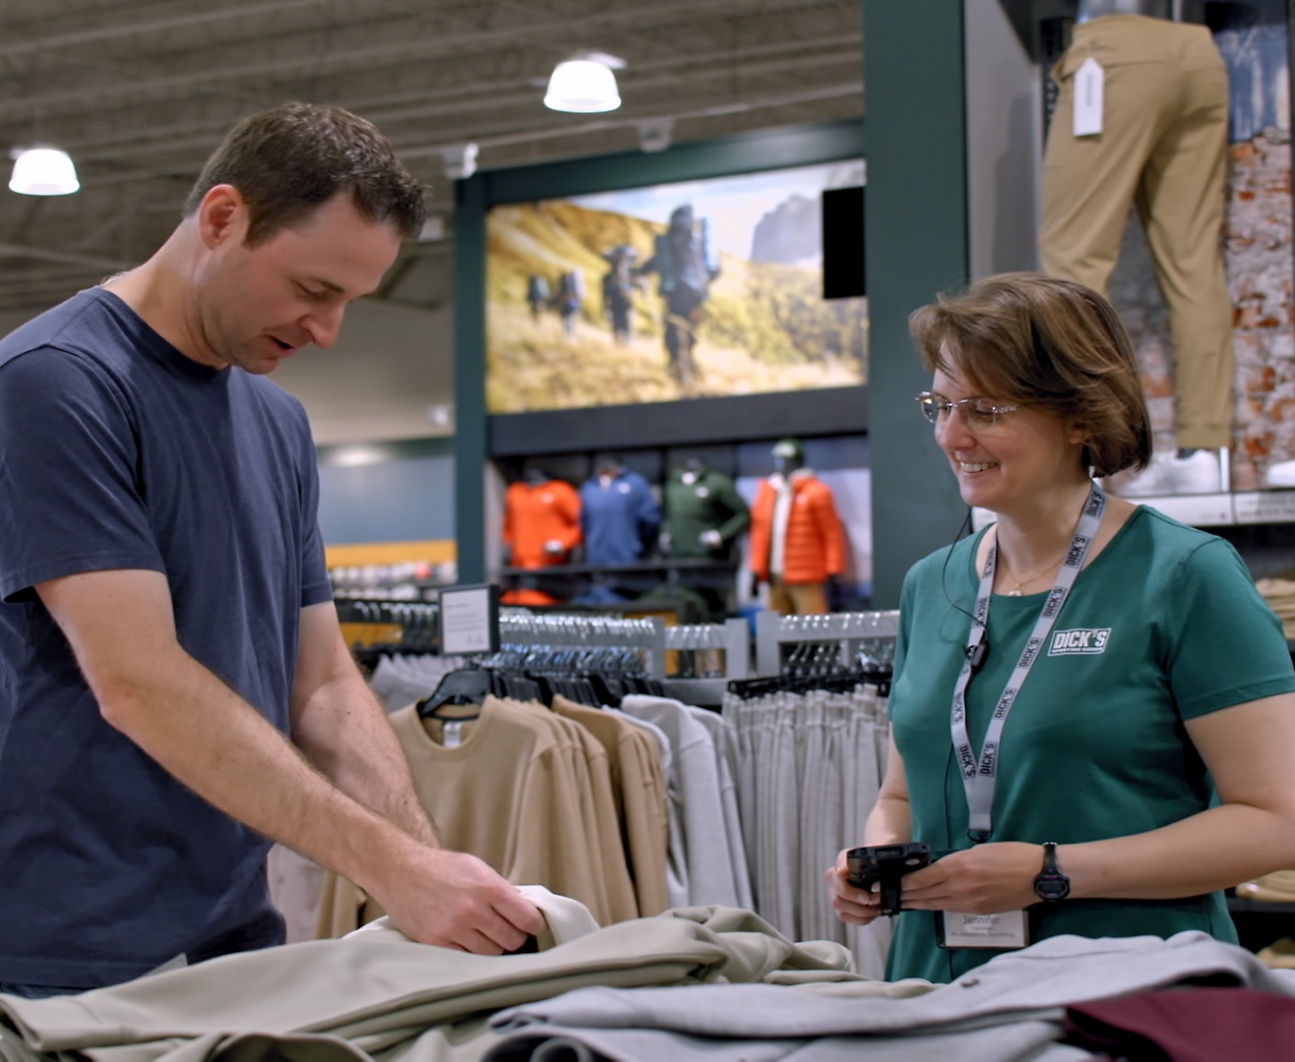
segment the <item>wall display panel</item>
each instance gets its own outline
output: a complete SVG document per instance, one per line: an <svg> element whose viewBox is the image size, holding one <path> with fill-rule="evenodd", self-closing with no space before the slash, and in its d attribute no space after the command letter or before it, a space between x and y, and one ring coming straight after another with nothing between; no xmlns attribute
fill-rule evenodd
<svg viewBox="0 0 1295 1062"><path fill-rule="evenodd" d="M1246 3L1205 3L1200 13L1226 66L1228 81L1228 137L1223 224L1223 258L1231 307L1234 362L1231 443L1221 485L1225 491L1244 492L1291 485L1280 480L1280 470L1295 458L1295 261L1292 237L1290 31L1286 0L1252 0ZM1157 278L1154 259L1136 210L1130 216L1110 286L1110 297L1133 339L1154 424L1156 451L1169 456L1180 443L1176 429L1176 410L1182 396L1175 375L1175 354L1170 315Z"/></svg>
<svg viewBox="0 0 1295 1062"><path fill-rule="evenodd" d="M493 494L479 476L482 464L548 454L732 443L783 433L805 437L857 433L867 430L865 370L867 319L864 299L853 299L853 356L861 364L833 386L808 386L798 390L761 390L742 381L731 382L726 392L706 390L705 338L694 334L691 387L681 387L682 372L670 374L661 273L641 270L638 308L628 320L601 313L604 276L614 264L602 255L630 241L562 242L562 253L549 262L542 284L530 284L541 271L514 262L512 284L502 298L497 241L487 232L492 215L511 206L562 203L618 191L691 185L722 179L826 166L833 181L862 195L864 142L862 121L849 120L674 145L658 154L636 152L479 173L456 185L455 381L456 433L456 531L463 577L480 580L487 572ZM498 339L499 328L488 319L494 306L510 304L524 329L542 322L563 342L595 332L606 350L619 341L645 351L638 375L654 375L661 397L604 383L582 398L551 407L545 400L503 405L499 389L511 387L491 352L488 333ZM590 257L602 273L562 285L567 254ZM696 230L701 230L702 210L696 203L676 202L662 220L646 219L651 251L679 206L691 205ZM539 344L529 351L538 363L557 363L559 348ZM711 284L721 284L726 261L712 216L711 241L721 269ZM823 205L815 199L805 211L812 227ZM824 305L822 268L813 284L820 307ZM595 376L605 370L600 360L591 367ZM856 242L863 258L863 232ZM739 257L753 258L750 246ZM581 300L572 314L571 298ZM651 260L639 257L635 269Z"/></svg>
<svg viewBox="0 0 1295 1062"><path fill-rule="evenodd" d="M857 188L863 184L863 161L848 160L492 206L486 218L486 408L489 414L518 414L862 386L866 378L867 328L865 298L824 299L822 195L827 190ZM862 228L856 237L862 260Z"/></svg>

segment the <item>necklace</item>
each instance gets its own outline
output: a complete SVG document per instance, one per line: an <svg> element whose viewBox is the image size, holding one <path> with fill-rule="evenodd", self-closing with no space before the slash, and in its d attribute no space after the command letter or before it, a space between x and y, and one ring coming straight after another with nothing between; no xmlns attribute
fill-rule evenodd
<svg viewBox="0 0 1295 1062"><path fill-rule="evenodd" d="M1005 555L999 553L999 560L1004 570L1004 574L1013 581L1013 588L1006 595L1016 597L1022 596L1023 588L1031 584L1058 565L1065 557L1070 548L1067 546L1067 551L1062 553L1060 557L1035 573L1027 578L1017 579L1013 573Z"/></svg>

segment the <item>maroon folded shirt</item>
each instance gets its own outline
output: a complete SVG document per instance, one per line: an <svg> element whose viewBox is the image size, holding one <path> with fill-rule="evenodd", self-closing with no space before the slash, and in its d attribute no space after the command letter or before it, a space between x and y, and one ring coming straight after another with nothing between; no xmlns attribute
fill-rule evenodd
<svg viewBox="0 0 1295 1062"><path fill-rule="evenodd" d="M1210 987L1151 991L1066 1008L1062 1042L1130 1062L1205 1062L1295 1059L1295 997L1253 989Z"/></svg>

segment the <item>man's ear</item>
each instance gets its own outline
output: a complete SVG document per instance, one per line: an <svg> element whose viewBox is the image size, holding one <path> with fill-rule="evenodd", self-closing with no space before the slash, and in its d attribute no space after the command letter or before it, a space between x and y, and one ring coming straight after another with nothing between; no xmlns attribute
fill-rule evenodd
<svg viewBox="0 0 1295 1062"><path fill-rule="evenodd" d="M203 197L196 212L198 229L204 244L210 249L222 244L241 243L245 239L248 222L246 203L237 189L229 184L214 185Z"/></svg>

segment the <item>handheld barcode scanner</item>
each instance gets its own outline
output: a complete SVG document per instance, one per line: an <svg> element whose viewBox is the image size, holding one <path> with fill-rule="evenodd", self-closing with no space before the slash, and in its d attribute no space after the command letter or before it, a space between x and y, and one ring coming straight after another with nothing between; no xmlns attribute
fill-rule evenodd
<svg viewBox="0 0 1295 1062"><path fill-rule="evenodd" d="M902 876L927 865L931 862L930 846L916 841L903 844L874 846L852 848L847 854L848 882L855 887L869 889L880 881L881 912L886 915L897 915L901 910Z"/></svg>

